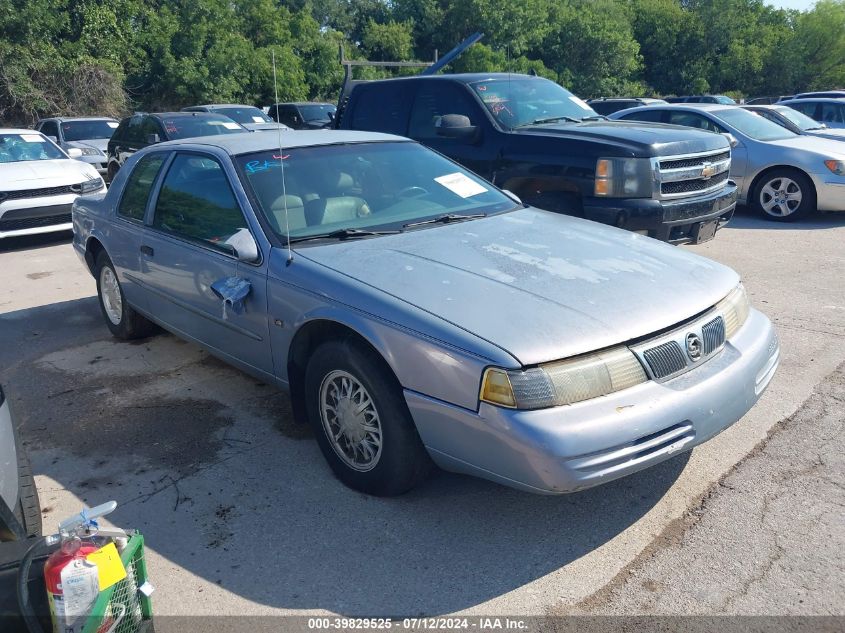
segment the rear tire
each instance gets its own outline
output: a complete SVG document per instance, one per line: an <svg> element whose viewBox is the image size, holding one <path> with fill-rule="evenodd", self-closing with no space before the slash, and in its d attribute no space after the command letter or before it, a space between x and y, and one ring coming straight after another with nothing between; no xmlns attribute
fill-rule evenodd
<svg viewBox="0 0 845 633"><path fill-rule="evenodd" d="M23 447L18 442L17 451L19 486L19 500L15 512L16 517L23 527L28 537L40 536L42 531L42 525L40 501L28 457Z"/></svg>
<svg viewBox="0 0 845 633"><path fill-rule="evenodd" d="M323 342L312 355L306 369L304 386L306 410L320 449L338 479L351 488L376 496L392 496L404 493L425 479L431 470L432 462L417 432L396 378L378 355L363 345L350 340Z"/></svg>
<svg viewBox="0 0 845 633"><path fill-rule="evenodd" d="M97 284L97 291L100 308L107 326L115 337L125 340L129 340L148 337L155 332L156 326L150 321L135 311L125 300L114 266L105 251L101 251L96 258L95 273Z"/></svg>
<svg viewBox="0 0 845 633"><path fill-rule="evenodd" d="M814 186L810 178L802 172L794 169L783 168L773 170L762 177L754 188L752 205L754 209L769 220L781 222L793 222L805 217L816 209L816 194Z"/></svg>

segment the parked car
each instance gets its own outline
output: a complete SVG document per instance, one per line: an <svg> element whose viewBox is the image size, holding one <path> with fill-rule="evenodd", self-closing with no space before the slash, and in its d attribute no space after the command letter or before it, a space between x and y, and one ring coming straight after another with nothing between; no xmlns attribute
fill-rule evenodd
<svg viewBox="0 0 845 633"><path fill-rule="evenodd" d="M242 133L247 129L225 115L201 112L165 112L163 113L137 113L122 120L109 141L107 150L108 156L107 180L110 182L127 159L137 151L152 144L170 140L224 134Z"/></svg>
<svg viewBox="0 0 845 633"><path fill-rule="evenodd" d="M667 103L664 99L642 98L599 98L587 100L587 103L593 110L599 114L606 116L620 110L635 107L642 106L663 104Z"/></svg>
<svg viewBox="0 0 845 633"><path fill-rule="evenodd" d="M102 176L107 173L107 147L108 141L119 124L117 120L109 117L52 117L39 120L34 129L39 131L59 145L62 149L67 150L74 148L80 149L82 153L77 160L92 164Z"/></svg>
<svg viewBox="0 0 845 633"><path fill-rule="evenodd" d="M790 107L808 116L818 122L823 123L830 128L835 128L840 129L845 128L845 99L827 98L803 98L784 101L778 104Z"/></svg>
<svg viewBox="0 0 845 633"><path fill-rule="evenodd" d="M336 105L329 103L302 102L298 103L282 103L271 105L268 114L274 120L284 124L293 129L318 129L330 127L336 112Z"/></svg>
<svg viewBox="0 0 845 633"><path fill-rule="evenodd" d="M385 132L408 136L438 151L536 207L607 223L675 243L701 242L714 237L716 230L731 218L735 205L735 184L729 181L730 148L727 140L694 131L610 122L557 83L539 77L507 73L416 76L367 82L353 82L344 89L337 119L338 128ZM716 167L712 177L705 180L700 177L705 161ZM679 160L689 168L682 172L672 171Z"/></svg>
<svg viewBox="0 0 845 633"><path fill-rule="evenodd" d="M17 429L14 423L2 386L0 386L0 541L6 542L40 535L42 528L39 498L27 454L23 446Z"/></svg>
<svg viewBox="0 0 845 633"><path fill-rule="evenodd" d="M737 103L730 97L723 95L698 95L696 96L687 96L665 97L665 101L669 103L703 103L726 104L728 105Z"/></svg>
<svg viewBox="0 0 845 633"><path fill-rule="evenodd" d="M733 157L730 176L739 186L739 200L755 209L770 219L780 221L795 221L816 210L836 211L845 209L845 153L840 142L796 134L756 114L737 106L699 104L695 105L672 105L625 110L611 116L623 120L640 120L646 117L651 121L688 126L723 134L729 134L734 138Z"/></svg>
<svg viewBox="0 0 845 633"><path fill-rule="evenodd" d="M205 105L193 106L182 108L181 112L207 112L224 115L243 126L244 128L252 130L259 129L275 129L272 118L261 109L254 106L231 104L207 104Z"/></svg>
<svg viewBox="0 0 845 633"><path fill-rule="evenodd" d="M290 135L281 151L271 134L242 134L159 144L131 157L106 196L81 198L74 209L74 248L96 279L104 322L115 336L126 339L148 335L153 321L267 383L291 390L294 414L307 419L332 470L347 485L374 495L400 494L425 478L431 461L448 470L472 474L533 492L561 493L589 487L645 468L710 439L744 415L768 384L779 362L779 344L768 318L751 308L736 272L715 262L616 228L531 208L442 156L402 137L362 132L304 131Z"/></svg>
<svg viewBox="0 0 845 633"><path fill-rule="evenodd" d="M744 108L780 125L797 134L803 134L836 140L845 141L845 129L831 129L789 106L776 104L774 105L745 105Z"/></svg>
<svg viewBox="0 0 845 633"><path fill-rule="evenodd" d="M103 180L92 165L72 159L81 156L81 149L71 147L67 153L38 131L23 129L0 128L0 239L17 236L67 230L71 229L71 205L78 195L101 191L105 186Z"/></svg>
<svg viewBox="0 0 845 633"><path fill-rule="evenodd" d="M832 90L828 91L806 92L797 94L793 97L786 97L782 100L791 99L806 99L813 98L811 99L824 98L845 98L845 90Z"/></svg>

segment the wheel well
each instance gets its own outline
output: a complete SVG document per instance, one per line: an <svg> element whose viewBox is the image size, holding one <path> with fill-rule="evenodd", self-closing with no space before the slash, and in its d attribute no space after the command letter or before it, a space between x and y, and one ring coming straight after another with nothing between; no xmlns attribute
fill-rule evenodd
<svg viewBox="0 0 845 633"><path fill-rule="evenodd" d="M96 262L99 253L105 250L102 244L97 238L92 237L87 240L85 255L85 260L92 275L94 275Z"/></svg>
<svg viewBox="0 0 845 633"><path fill-rule="evenodd" d="M799 168L788 165L776 165L767 168L759 173L754 179L748 190L746 203L749 205L755 204L755 199L756 190L761 180L767 175L774 171L783 169L786 170L796 171L806 177L810 184L814 196L817 196L815 185L811 177L806 172Z"/></svg>
<svg viewBox="0 0 845 633"><path fill-rule="evenodd" d="M304 392L305 372L309 359L318 346L327 341L337 341L350 340L364 347L373 353L376 358L380 359L391 376L395 376L393 371L378 350L365 338L351 328L338 322L327 320L315 320L304 325L296 333L289 348L287 365L289 386L294 420L300 423L307 423L307 416L304 401Z"/></svg>

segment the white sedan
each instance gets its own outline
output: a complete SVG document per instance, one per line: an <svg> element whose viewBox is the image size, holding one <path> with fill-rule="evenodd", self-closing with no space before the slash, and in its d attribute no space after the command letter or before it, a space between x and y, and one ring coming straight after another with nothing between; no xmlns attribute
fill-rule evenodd
<svg viewBox="0 0 845 633"><path fill-rule="evenodd" d="M74 149L66 153L41 133L32 130L0 128L0 239L17 236L72 229L71 208L74 201L79 195L105 190L105 183L92 165L72 159Z"/></svg>

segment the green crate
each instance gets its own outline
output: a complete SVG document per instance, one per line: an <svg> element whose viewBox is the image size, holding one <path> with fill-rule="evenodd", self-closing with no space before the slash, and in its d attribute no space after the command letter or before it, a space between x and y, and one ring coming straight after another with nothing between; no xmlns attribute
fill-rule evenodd
<svg viewBox="0 0 845 633"><path fill-rule="evenodd" d="M152 609L150 599L137 589L148 579L144 555L144 540L142 535L136 532L130 536L128 543L121 554L121 558L127 573L127 577L101 592L81 633L136 633L152 631Z"/></svg>

